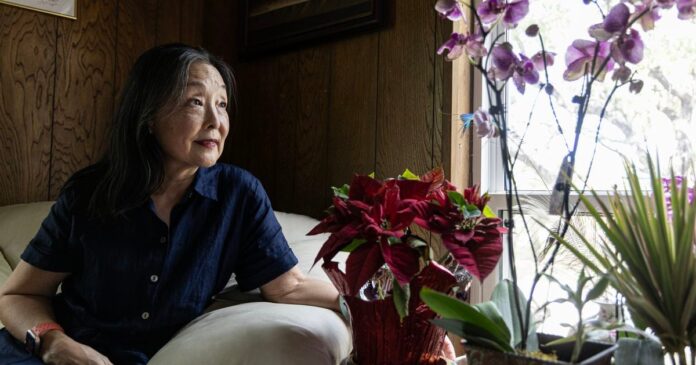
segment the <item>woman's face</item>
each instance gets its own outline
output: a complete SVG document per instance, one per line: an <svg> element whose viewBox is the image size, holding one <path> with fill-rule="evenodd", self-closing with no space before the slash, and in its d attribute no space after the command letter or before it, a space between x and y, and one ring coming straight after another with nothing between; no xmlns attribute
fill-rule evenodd
<svg viewBox="0 0 696 365"><path fill-rule="evenodd" d="M190 66L188 83L181 101L174 101L159 112L151 128L153 134L163 150L165 157L165 166L176 169L183 169L199 167L208 167L214 165L222 153L225 139L229 129L229 120L227 112L227 96L225 84L220 74L214 66L204 62L195 62Z"/></svg>

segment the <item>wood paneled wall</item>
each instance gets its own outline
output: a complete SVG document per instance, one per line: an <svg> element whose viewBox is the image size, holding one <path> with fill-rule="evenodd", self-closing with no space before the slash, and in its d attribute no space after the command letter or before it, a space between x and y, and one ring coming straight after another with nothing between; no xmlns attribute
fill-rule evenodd
<svg viewBox="0 0 696 365"><path fill-rule="evenodd" d="M178 41L201 45L202 31L203 2L196 0L79 0L78 20L70 20L0 4L0 205L53 199L66 179L74 172L98 159L105 144L105 133L108 127L119 90L131 65L140 53L156 44Z"/></svg>
<svg viewBox="0 0 696 365"><path fill-rule="evenodd" d="M255 59L245 60L237 58L235 28L229 21L237 19L235 3L222 0L207 0L206 12L217 16L205 16L204 43L212 52L222 55L234 65L239 82L241 110L232 127L223 160L238 164L248 169L262 181L276 209L320 217L330 202L330 187L347 183L353 174L375 172L377 177L395 176L407 168L421 174L434 166L449 164L451 123L450 106L451 84L451 66L436 55L436 49L449 35L451 23L439 19L433 9L434 1L414 0L390 1L390 24L380 31L355 36Z"/></svg>
<svg viewBox="0 0 696 365"><path fill-rule="evenodd" d="M450 114L451 67L434 52L449 35L451 24L436 17L431 0L390 0L389 24L384 29L248 60L237 58L237 1L219 0L80 0L77 22L0 4L0 205L53 199L69 175L99 158L105 143L105 135L120 87L134 59L144 50L156 44L177 41L203 45L235 66L240 88L240 111L234 120L223 160L245 167L261 179L276 209L320 217L330 202L330 187L348 182L353 174L375 172L378 177L394 176L408 168L419 174L439 164L448 167L452 118Z"/></svg>

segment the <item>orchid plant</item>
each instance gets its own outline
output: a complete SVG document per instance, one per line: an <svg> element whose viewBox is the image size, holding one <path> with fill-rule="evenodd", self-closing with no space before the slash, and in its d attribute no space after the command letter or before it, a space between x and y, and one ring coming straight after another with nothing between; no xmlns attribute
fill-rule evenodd
<svg viewBox="0 0 696 365"><path fill-rule="evenodd" d="M493 271L502 253L502 234L507 231L501 225L501 220L493 215L486 205L489 199L486 193L481 195L476 185L464 190L463 194L456 191L455 187L445 179L443 170L438 168L419 177L407 170L397 178L379 180L367 175L355 175L351 183L334 189L333 201L327 216L308 234L332 233L316 255L315 264L321 259L328 263L341 251L348 252L345 271L347 286L344 295L357 296L367 301L384 299L392 289L400 294L392 296L401 317L408 315L409 283L428 264L438 265L453 261L479 279L483 279ZM428 240L419 236L413 229L417 226L440 236L447 253L441 257L436 257Z"/></svg>
<svg viewBox="0 0 696 365"><path fill-rule="evenodd" d="M464 56L481 75L484 83L488 106L472 113L459 115L465 127L475 125L479 137L498 138L503 165L507 218L505 224L510 231L507 237L507 248L511 277L516 286L517 278L512 230L516 227L511 217L513 212L518 214L529 239L535 264L539 262L528 227L528 218L522 208L514 172L515 163L524 138L518 144L515 149L509 136L509 127L504 96L508 82L511 81L518 93L523 93L534 85L547 94L557 129L563 133L553 105L554 80L550 80L548 71L556 62L556 52L545 49L543 36L538 25L531 25L525 29L525 35L539 39L539 51L533 54L518 53L498 30L512 31L529 13L530 0L485 0L474 3L463 0L438 0L434 8L445 18L454 22L465 22L464 32L454 32L436 52L450 61ZM696 13L696 0L619 0L606 12L598 0L581 0L589 6L596 6L601 17L596 23L588 26L588 38L572 40L566 50L564 80L570 82L579 82L579 91L572 99L576 109L572 142L560 168L559 178L553 187L550 211L559 216L558 226L546 241L552 249L542 266L535 266L535 275L528 298L533 297L537 284L553 264L560 245L559 241L568 231L570 222L578 207L579 201L571 203L570 194L581 135L591 103L601 105L600 122L595 133L598 137L601 122L616 91L623 88L638 94L644 85L633 69L643 58L645 47L640 34L652 30L663 12L676 8L679 19L692 19ZM522 319L522 340L516 347L526 349L526 337L530 324L531 300L524 304L515 290L517 316ZM598 84L606 81L609 74L611 82L610 91L603 100L593 100L593 92ZM592 166L591 162L581 184L580 194L585 191Z"/></svg>

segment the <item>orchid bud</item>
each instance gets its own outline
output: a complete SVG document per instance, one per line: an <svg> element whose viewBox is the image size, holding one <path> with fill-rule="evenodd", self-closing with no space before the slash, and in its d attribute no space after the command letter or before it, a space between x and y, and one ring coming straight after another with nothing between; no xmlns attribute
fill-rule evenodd
<svg viewBox="0 0 696 365"><path fill-rule="evenodd" d="M554 88L552 84L547 84L544 88L545 92L549 95L552 95L554 91Z"/></svg>
<svg viewBox="0 0 696 365"><path fill-rule="evenodd" d="M625 82L629 79L631 75L631 71L626 65L622 66L613 72L612 76L612 80L617 81Z"/></svg>
<svg viewBox="0 0 696 365"><path fill-rule="evenodd" d="M525 31L525 34L530 37L535 37L538 35L539 29L538 25L534 24L528 26Z"/></svg>
<svg viewBox="0 0 696 365"><path fill-rule="evenodd" d="M644 82L641 80L632 80L629 86L629 91L637 94L641 91L644 85Z"/></svg>

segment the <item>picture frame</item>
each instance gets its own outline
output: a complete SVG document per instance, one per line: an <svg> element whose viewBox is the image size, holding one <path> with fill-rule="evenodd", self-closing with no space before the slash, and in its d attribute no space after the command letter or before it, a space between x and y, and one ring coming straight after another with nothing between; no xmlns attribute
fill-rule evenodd
<svg viewBox="0 0 696 365"><path fill-rule="evenodd" d="M74 20L77 20L77 0L0 0L0 5L8 5L30 10Z"/></svg>
<svg viewBox="0 0 696 365"><path fill-rule="evenodd" d="M253 56L292 48L296 46L358 32L376 29L386 24L386 0L240 0L240 55L245 56Z"/></svg>

